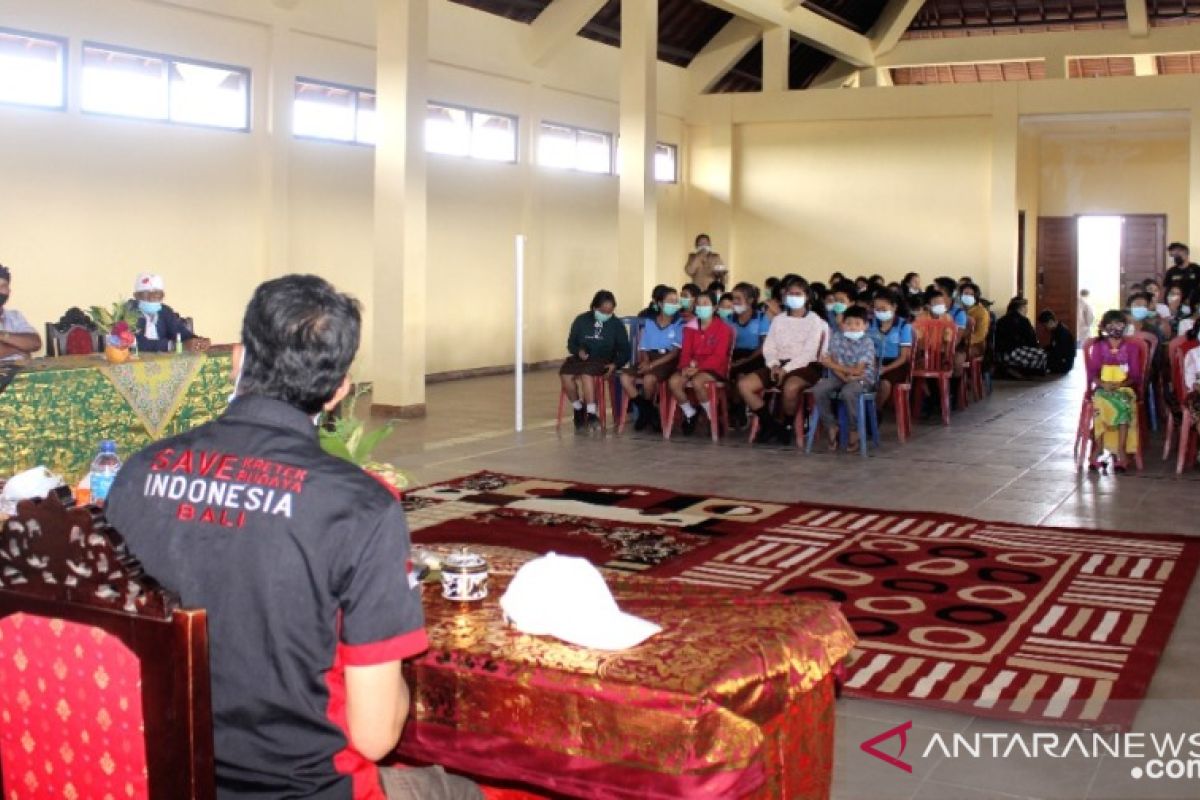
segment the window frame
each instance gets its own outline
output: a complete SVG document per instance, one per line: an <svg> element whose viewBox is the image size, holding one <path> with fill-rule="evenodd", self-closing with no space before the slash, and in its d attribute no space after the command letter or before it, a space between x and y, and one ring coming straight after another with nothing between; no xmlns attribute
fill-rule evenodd
<svg viewBox="0 0 1200 800"><path fill-rule="evenodd" d="M680 181L679 150L679 146L670 142L656 141L655 147L663 146L669 149L673 154L672 162L673 172L671 179L667 180L658 180L656 166L654 167L656 183L670 185L677 185Z"/></svg>
<svg viewBox="0 0 1200 800"><path fill-rule="evenodd" d="M569 171L587 175L606 176L617 176L617 156L618 138L616 134L612 132L580 126L551 119L540 119L538 126L538 148L539 150L542 133L542 126L546 125L569 129L575 134L576 147L578 147L578 133L582 132L604 136L608 139L609 149L608 168L606 172L601 172L581 169L577 166L561 167L541 164L538 158L538 166L548 169Z"/></svg>
<svg viewBox="0 0 1200 800"><path fill-rule="evenodd" d="M80 84L79 105L81 114L97 117L129 120L147 123L166 124L174 126L241 133L251 133L253 129L253 70L249 67L189 57L171 55L166 53L110 44L93 40L80 40ZM163 60L167 66L167 107L167 116L163 119L149 118L109 112L89 110L84 108L83 94L84 90L84 56L87 48L99 49L125 55ZM207 123L182 121L171 118L171 83L170 68L177 63L224 70L244 74L246 81L245 104L246 122L244 127L233 127Z"/></svg>
<svg viewBox="0 0 1200 800"><path fill-rule="evenodd" d="M368 94L378 99L378 95L375 89L296 75L293 80L292 109L292 138L307 141L329 143L367 148L375 148L375 143L360 141L359 136L359 104L362 94ZM331 89L335 89L352 92L354 97L354 139L341 139L308 134L295 133L294 108L296 100L296 89L300 83Z"/></svg>
<svg viewBox="0 0 1200 800"><path fill-rule="evenodd" d="M469 124L468 153L461 155L429 151L427 147L427 141L423 138L421 147L427 156L432 156L456 159L468 159L480 162L515 165L520 163L520 117L515 114L458 103L444 101L433 98L426 98L426 121L430 105L466 112ZM491 159L473 155L475 123L474 119L476 114L484 114L495 117L508 118L513 124L513 159ZM422 122L423 137L425 128Z"/></svg>
<svg viewBox="0 0 1200 800"><path fill-rule="evenodd" d="M42 33L4 26L0 26L0 33L58 43L62 58L61 93L61 104L52 106L24 103L13 101L0 101L0 107L11 108L32 109L62 113L68 111L69 99L69 78L71 66L70 39L64 36Z"/></svg>

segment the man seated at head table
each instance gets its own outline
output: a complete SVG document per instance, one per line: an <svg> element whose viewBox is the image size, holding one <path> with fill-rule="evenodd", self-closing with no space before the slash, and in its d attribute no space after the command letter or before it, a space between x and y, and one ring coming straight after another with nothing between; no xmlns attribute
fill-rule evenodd
<svg viewBox="0 0 1200 800"><path fill-rule="evenodd" d="M42 347L42 341L36 330L21 313L7 306L11 293L11 272L0 264L0 362L9 362L27 359Z"/></svg>
<svg viewBox="0 0 1200 800"><path fill-rule="evenodd" d="M151 575L179 593L184 605L207 610L218 796L221 800L270 800L283 797L312 800L476 800L482 797L477 785L435 767L420 769L380 768L374 762L393 752L409 712L409 695L400 663L428 649L420 589L408 570L410 543L403 508L382 485L360 468L322 452L315 420L341 403L351 389L348 372L360 343L361 315L359 304L317 276L290 275L260 285L243 318L241 360L234 398L221 418L133 455L122 468L108 496L107 516ZM170 488L185 479L185 496Z"/></svg>
<svg viewBox="0 0 1200 800"><path fill-rule="evenodd" d="M195 335L176 311L162 302L165 296L165 282L160 274L142 273L136 277L132 300L128 301L128 306L139 311L140 315L136 328L137 346L141 352L170 352L178 338L184 349L190 352L206 351L212 345L209 339Z"/></svg>

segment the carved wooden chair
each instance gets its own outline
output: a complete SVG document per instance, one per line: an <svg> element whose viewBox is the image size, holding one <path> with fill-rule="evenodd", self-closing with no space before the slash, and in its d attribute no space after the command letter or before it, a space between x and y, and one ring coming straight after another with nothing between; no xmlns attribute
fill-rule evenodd
<svg viewBox="0 0 1200 800"><path fill-rule="evenodd" d="M149 577L95 507L67 509L54 497L41 501L25 501L0 530L0 797L15 798L210 800L215 796L211 704L205 612L181 609L178 597Z"/></svg>

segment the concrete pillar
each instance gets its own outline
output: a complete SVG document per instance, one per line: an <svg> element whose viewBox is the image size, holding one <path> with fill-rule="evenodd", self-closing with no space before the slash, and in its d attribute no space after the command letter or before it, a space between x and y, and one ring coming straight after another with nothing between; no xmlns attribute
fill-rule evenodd
<svg viewBox="0 0 1200 800"><path fill-rule="evenodd" d="M374 380L373 410L392 416L423 416L425 412L427 227L426 220L426 177L423 128L426 116L427 74L428 0L377 0L377 114L378 140L375 156L374 292L369 301L373 306Z"/></svg>
<svg viewBox="0 0 1200 800"><path fill-rule="evenodd" d="M787 91L789 87L789 73L791 38L791 30L783 26L777 26L763 30L763 42L764 46L763 61L762 88L763 92L780 92Z"/></svg>
<svg viewBox="0 0 1200 800"><path fill-rule="evenodd" d="M1193 100L1191 112L1189 162L1189 226L1187 234L1192 252L1192 260L1195 261L1200 253L1200 101Z"/></svg>
<svg viewBox="0 0 1200 800"><path fill-rule="evenodd" d="M657 277L657 215L654 167L657 121L657 88L656 84L658 11L658 3L623 3L621 11L619 245L617 297L626 313L638 308L652 290Z"/></svg>
<svg viewBox="0 0 1200 800"><path fill-rule="evenodd" d="M263 181L264 202L267 216L267 231L266 250L267 278L279 277L292 271L290 260L290 184L289 177L293 102L295 91L295 71L292 54L290 29L277 21L270 29L270 51L265 128L269 134L262 139L268 151L264 160L266 174Z"/></svg>
<svg viewBox="0 0 1200 800"><path fill-rule="evenodd" d="M982 288L985 295L1004 302L1015 294L1018 241L1018 208L1017 195L1019 128L1018 97L1015 86L998 87L993 95L990 203L991 208L987 271L978 279L984 281Z"/></svg>

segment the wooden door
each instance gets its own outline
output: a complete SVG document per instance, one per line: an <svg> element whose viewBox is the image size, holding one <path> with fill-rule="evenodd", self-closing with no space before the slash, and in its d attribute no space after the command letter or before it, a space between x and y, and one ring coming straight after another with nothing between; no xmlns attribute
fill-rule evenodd
<svg viewBox="0 0 1200 800"><path fill-rule="evenodd" d="M1166 245L1166 215L1125 215L1123 219L1120 268L1121 272L1120 285L1122 303L1128 295L1132 285L1152 278L1161 282L1163 276Z"/></svg>
<svg viewBox="0 0 1200 800"><path fill-rule="evenodd" d="M1037 304L1038 312L1049 309L1054 312L1058 319L1073 329L1076 325L1078 282L1077 247L1077 217L1038 217L1037 259Z"/></svg>

